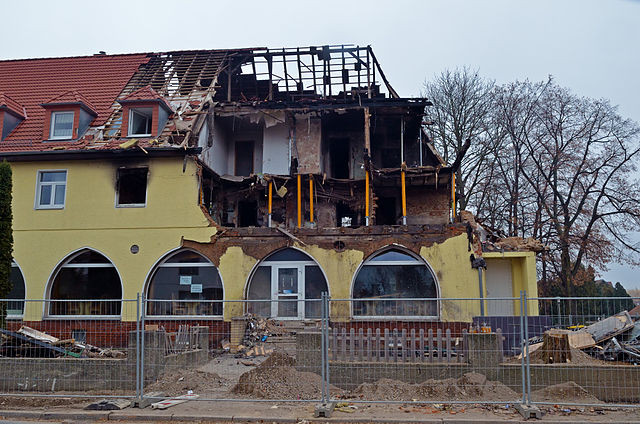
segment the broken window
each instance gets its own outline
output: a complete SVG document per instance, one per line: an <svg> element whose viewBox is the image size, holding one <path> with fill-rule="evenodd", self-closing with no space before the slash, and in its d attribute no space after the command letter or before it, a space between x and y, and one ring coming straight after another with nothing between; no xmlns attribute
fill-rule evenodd
<svg viewBox="0 0 640 424"><path fill-rule="evenodd" d="M130 137L139 136L151 136L152 132L152 124L153 108L136 108L134 109L130 109L129 114L129 121L128 136Z"/></svg>
<svg viewBox="0 0 640 424"><path fill-rule="evenodd" d="M313 259L299 250L289 248L278 251L266 257L255 270L248 283L247 297L250 301L247 306L248 312L265 317L277 317L281 319L294 319L317 318L321 317L321 306L319 301L322 293L328 291L327 282L321 269Z"/></svg>
<svg viewBox="0 0 640 424"><path fill-rule="evenodd" d="M146 203L147 177L148 173L148 167L140 167L138 168L119 168L117 172L117 193L116 206L121 207L144 207Z"/></svg>
<svg viewBox="0 0 640 424"><path fill-rule="evenodd" d="M160 263L152 274L148 290L148 314L165 316L178 315L197 316L195 315L222 316L223 285L218 270L208 259L198 253L187 249L171 255Z"/></svg>
<svg viewBox="0 0 640 424"><path fill-rule="evenodd" d="M254 170L253 166L254 160L254 141L236 141L235 146L235 176L248 176L252 174Z"/></svg>
<svg viewBox="0 0 640 424"><path fill-rule="evenodd" d="M437 297L437 289L434 275L424 261L397 249L389 249L377 254L364 262L356 276L353 289L353 299L359 299L366 298L367 300L354 302L353 316L380 317L434 317L438 316ZM404 297L411 300L402 300Z"/></svg>
<svg viewBox="0 0 640 424"><path fill-rule="evenodd" d="M10 300L7 303L7 317L18 316L22 316L24 309L24 302L19 300L24 300L25 296L25 285L24 278L19 268L16 263L12 260L9 278L12 288L6 298Z"/></svg>
<svg viewBox="0 0 640 424"><path fill-rule="evenodd" d="M84 250L73 255L63 263L55 275L50 291L49 315L99 315L103 316L112 315L120 315L122 291L121 282L114 265L104 256L92 250Z"/></svg>
<svg viewBox="0 0 640 424"><path fill-rule="evenodd" d="M377 205L375 213L376 219L376 225L396 225L398 216L396 209L396 198L392 197L379 197L377 201Z"/></svg>
<svg viewBox="0 0 640 424"><path fill-rule="evenodd" d="M245 200L238 202L238 227L258 226L258 206L256 201Z"/></svg>

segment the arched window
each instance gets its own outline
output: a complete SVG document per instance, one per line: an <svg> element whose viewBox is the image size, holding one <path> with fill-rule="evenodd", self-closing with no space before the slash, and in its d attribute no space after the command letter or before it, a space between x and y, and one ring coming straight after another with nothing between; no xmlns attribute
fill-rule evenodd
<svg viewBox="0 0 640 424"><path fill-rule="evenodd" d="M182 250L170 255L158 264L151 277L147 296L149 300L147 311L148 315L159 315L163 316L176 315L194 315L221 316L223 311L223 285L217 268L207 258L191 250Z"/></svg>
<svg viewBox="0 0 640 424"><path fill-rule="evenodd" d="M70 256L60 267L54 277L50 290L49 315L120 315L121 309L122 288L120 279L115 267L105 256L93 250L85 249Z"/></svg>
<svg viewBox="0 0 640 424"><path fill-rule="evenodd" d="M24 278L20 269L16 263L12 260L11 265L9 280L12 285L12 289L7 296L8 301L7 306L7 317L17 317L23 315L24 309L24 302L19 300L25 300L25 285Z"/></svg>
<svg viewBox="0 0 640 424"><path fill-rule="evenodd" d="M265 258L256 268L250 278L247 293L247 300L267 300L263 302L248 302L248 312L265 317L276 317L282 319L320 318L321 314L321 305L319 301L322 293L328 291L326 279L318 264L308 255L296 249L286 248L275 252Z"/></svg>
<svg viewBox="0 0 640 424"><path fill-rule="evenodd" d="M435 278L431 270L424 261L399 249L387 249L366 260L362 265L356 276L353 288L353 299L366 299L368 300L354 302L353 316L382 317L436 317L438 313L437 300L428 300L437 298L438 294Z"/></svg>

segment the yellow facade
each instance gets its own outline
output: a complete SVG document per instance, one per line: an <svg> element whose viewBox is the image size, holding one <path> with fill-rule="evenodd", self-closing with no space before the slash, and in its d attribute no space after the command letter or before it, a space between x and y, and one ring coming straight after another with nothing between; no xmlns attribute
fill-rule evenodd
<svg viewBox="0 0 640 424"><path fill-rule="evenodd" d="M22 270L25 281L27 299L43 299L47 297L47 285L58 266L70 254L82 248L91 248L103 254L114 264L120 276L123 287L123 299L135 299L138 293L142 293L147 276L154 264L168 252L181 247L182 237L205 242L216 232L198 206L198 183L196 163L188 159L184 173L182 158L151 158L135 164L149 166L146 207L136 208L115 208L116 172L121 163L102 161L28 162L13 162L14 258ZM64 209L55 210L35 209L36 180L39 170L67 170L66 200ZM43 308L39 302L26 303L25 320L37 320L42 318ZM123 318L135 319L135 309L123 307ZM130 249L134 244L139 246L139 253L133 254Z"/></svg>
<svg viewBox="0 0 640 424"><path fill-rule="evenodd" d="M134 299L146 289L145 285L154 266L168 253L181 247L184 239L204 243L209 242L216 231L198 205L198 168L193 160L175 157L128 161L71 161L13 162L14 258L22 270L26 286L26 299L48 299L48 285L59 266L70 254L84 248L91 248L106 256L117 268L123 287L123 299ZM480 302L469 298L480 298L477 270L470 267L467 235L461 234L438 244L422 247L418 253L430 266L438 282L439 296L446 299L466 298L466 300L443 300L440 304L440 319L447 321L467 321L480 313ZM365 259L362 251L348 249L340 252L313 245L296 244L295 247L305 252L317 262L327 278L330 296L334 299L350 299L355 275ZM259 260L243 252L242 247L230 247L218 258L210 258L218 267L223 284L225 300L241 300L245 298L246 284ZM117 168L124 166L149 166L146 207L117 208L115 204ZM35 209L36 178L40 170L67 170L66 197L64 210ZM492 258L508 258L512 265L513 296L518 296L521 289L532 295L536 293L535 253L531 252L485 253L489 265ZM41 302L27 302L24 320L41 320L44 312ZM351 314L349 302L334 302L331 312L336 319L349 319ZM224 319L228 320L245 312L241 301L225 305ZM124 320L135 320L135 303L123 305L122 316ZM537 305L530 303L529 314L536 313ZM139 253L131 253L131 245L139 245Z"/></svg>

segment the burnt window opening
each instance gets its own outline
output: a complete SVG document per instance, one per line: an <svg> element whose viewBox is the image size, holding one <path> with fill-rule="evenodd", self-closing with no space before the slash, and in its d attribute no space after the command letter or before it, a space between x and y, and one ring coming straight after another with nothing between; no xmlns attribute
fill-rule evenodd
<svg viewBox="0 0 640 424"><path fill-rule="evenodd" d="M139 168L122 168L118 169L117 180L117 196L116 205L119 207L144 207L146 204L147 178L148 174L148 167L141 167Z"/></svg>
<svg viewBox="0 0 640 424"><path fill-rule="evenodd" d="M334 138L330 140L329 147L331 171L332 177L338 179L350 179L350 174L349 164L350 160L350 146L348 138Z"/></svg>
<svg viewBox="0 0 640 424"><path fill-rule="evenodd" d="M398 217L396 207L396 199L393 197L380 197L377 201L376 215L375 216L377 225L396 225Z"/></svg>
<svg viewBox="0 0 640 424"><path fill-rule="evenodd" d="M395 148L382 148L381 162L382 168L399 168L401 165L400 147Z"/></svg>
<svg viewBox="0 0 640 424"><path fill-rule="evenodd" d="M235 176L248 176L252 174L254 170L253 166L254 160L254 141L236 141L235 146Z"/></svg>
<svg viewBox="0 0 640 424"><path fill-rule="evenodd" d="M245 200L238 202L237 212L238 218L238 227L258 226L258 206L256 201Z"/></svg>

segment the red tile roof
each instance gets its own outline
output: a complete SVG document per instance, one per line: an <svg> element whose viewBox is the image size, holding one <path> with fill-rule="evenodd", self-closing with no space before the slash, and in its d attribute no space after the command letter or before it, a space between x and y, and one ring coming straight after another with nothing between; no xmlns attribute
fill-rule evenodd
<svg viewBox="0 0 640 424"><path fill-rule="evenodd" d="M0 109L7 109L20 117L24 118L24 112L23 108L20 104L4 93L0 92Z"/></svg>
<svg viewBox="0 0 640 424"><path fill-rule="evenodd" d="M70 90L48 101L43 103L43 105L73 104L79 103L84 105L90 110L97 114L97 110L88 99L76 90Z"/></svg>
<svg viewBox="0 0 640 424"><path fill-rule="evenodd" d="M167 110L171 111L171 107L168 103L165 98L160 95L149 85L147 85L135 91L119 101L120 103L133 102L157 101L163 104L167 109Z"/></svg>
<svg viewBox="0 0 640 424"><path fill-rule="evenodd" d="M103 125L113 112L112 105L127 83L142 64L147 63L150 55L144 54L111 55L0 61L0 93L10 97L26 109L26 118L0 145L0 151L15 151L19 148L26 150L49 150L56 144L62 144L71 148L70 143L61 143L41 142L45 117L45 109L40 105L71 91L77 91L95 109L97 116L92 125Z"/></svg>

